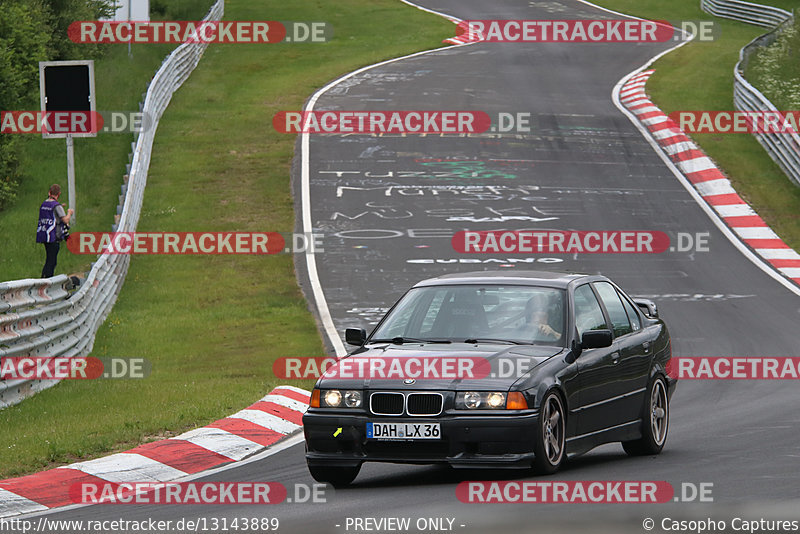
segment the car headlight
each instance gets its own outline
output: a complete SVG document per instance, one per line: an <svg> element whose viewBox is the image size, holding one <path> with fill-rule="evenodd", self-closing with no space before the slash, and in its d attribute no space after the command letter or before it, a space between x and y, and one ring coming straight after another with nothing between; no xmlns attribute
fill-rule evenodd
<svg viewBox="0 0 800 534"><path fill-rule="evenodd" d="M505 403L505 395L501 393L489 393L486 400L489 407L493 409L498 409L504 407Z"/></svg>
<svg viewBox="0 0 800 534"><path fill-rule="evenodd" d="M324 399L325 404L330 407L340 407L342 400L342 396L339 390L329 390L325 392Z"/></svg>
<svg viewBox="0 0 800 534"><path fill-rule="evenodd" d="M360 408L362 405L362 392L358 390L346 390L331 389L327 390L314 390L312 396L311 407L334 408Z"/></svg>
<svg viewBox="0 0 800 534"><path fill-rule="evenodd" d="M456 398L456 409L465 409L469 410L486 409L493 410L504 409L506 404L506 394L502 392L480 392L470 391L468 392L458 392Z"/></svg>
<svg viewBox="0 0 800 534"><path fill-rule="evenodd" d="M361 407L362 401L362 395L360 391L352 390L347 390L344 395L344 401L345 405L349 408L356 408Z"/></svg>
<svg viewBox="0 0 800 534"><path fill-rule="evenodd" d="M463 398L465 407L469 409L476 409L481 407L481 395L476 392L465 392Z"/></svg>

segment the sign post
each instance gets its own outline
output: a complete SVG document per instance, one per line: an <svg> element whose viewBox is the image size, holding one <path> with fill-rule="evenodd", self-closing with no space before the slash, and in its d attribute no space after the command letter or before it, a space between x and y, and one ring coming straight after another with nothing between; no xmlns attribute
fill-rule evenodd
<svg viewBox="0 0 800 534"><path fill-rule="evenodd" d="M72 218L73 224L76 219L75 215L77 211L77 205L75 183L74 156L74 144L72 134L67 134L66 137L67 162L68 194L68 207L73 209L73 214Z"/></svg>
<svg viewBox="0 0 800 534"><path fill-rule="evenodd" d="M74 137L96 137L96 110L93 61L88 60L68 61L39 62L40 78L40 98L42 114L42 138L66 137L68 206L77 212L74 159ZM84 125L80 131L73 131L68 128L61 130L50 125L51 114L58 112L83 112L91 126L87 129Z"/></svg>

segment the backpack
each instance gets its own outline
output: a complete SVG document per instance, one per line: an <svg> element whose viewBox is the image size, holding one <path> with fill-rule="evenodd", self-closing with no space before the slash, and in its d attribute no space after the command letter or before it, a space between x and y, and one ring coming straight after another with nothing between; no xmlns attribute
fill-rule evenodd
<svg viewBox="0 0 800 534"><path fill-rule="evenodd" d="M67 224L59 220L56 224L56 241L65 241L69 238L70 232L70 226Z"/></svg>

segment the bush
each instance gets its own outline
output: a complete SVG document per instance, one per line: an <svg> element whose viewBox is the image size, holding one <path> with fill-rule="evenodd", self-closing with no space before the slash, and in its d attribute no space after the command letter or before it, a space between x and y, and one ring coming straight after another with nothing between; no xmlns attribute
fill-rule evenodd
<svg viewBox="0 0 800 534"><path fill-rule="evenodd" d="M0 110L38 109L38 62L48 59L47 44L51 37L48 25L39 22L46 19L46 10L41 3L34 1L24 3L11 1L0 3L0 81ZM14 200L17 187L20 180L16 148L19 141L14 135L1 135L0 140L0 211Z"/></svg>
<svg viewBox="0 0 800 534"><path fill-rule="evenodd" d="M0 3L0 80L0 110L15 110L20 105L32 105L38 101L38 62L48 60L47 45L51 38L50 27L40 21L45 20L47 12L39 2L34 1L26 3L12 1Z"/></svg>
<svg viewBox="0 0 800 534"><path fill-rule="evenodd" d="M800 53L800 16L796 16L793 24L787 24L774 42L769 46L757 49L751 58L747 67L746 77L750 82L774 103L779 110L795 110L800 108L800 63L797 58Z"/></svg>
<svg viewBox="0 0 800 534"><path fill-rule="evenodd" d="M16 138L9 136L2 136L0 139L0 211L2 211L3 207L11 203L16 197L16 191L18 184L18 163L16 153Z"/></svg>
<svg viewBox="0 0 800 534"><path fill-rule="evenodd" d="M51 31L51 38L49 44L50 51L49 56L54 60L87 59L97 58L101 56L105 48L98 44L74 43L68 38L68 29L71 23L76 21L95 20L113 15L114 10L109 0L48 0L47 18Z"/></svg>

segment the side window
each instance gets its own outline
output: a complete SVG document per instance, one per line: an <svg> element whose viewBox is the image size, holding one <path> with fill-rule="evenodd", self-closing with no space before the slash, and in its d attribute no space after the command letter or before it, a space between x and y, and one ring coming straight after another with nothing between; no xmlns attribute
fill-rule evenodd
<svg viewBox="0 0 800 534"><path fill-rule="evenodd" d="M579 336L581 337L585 331L606 329L607 327L601 308L590 286L587 284L579 287L574 291L575 315L575 321Z"/></svg>
<svg viewBox="0 0 800 534"><path fill-rule="evenodd" d="M612 325L615 338L633 332L629 321L628 316L618 294L612 285L606 282L598 282L594 284L608 312Z"/></svg>
<svg viewBox="0 0 800 534"><path fill-rule="evenodd" d="M640 319L634 307L627 299L620 295L620 297L630 320L633 331L637 331L641 329L641 324Z"/></svg>

